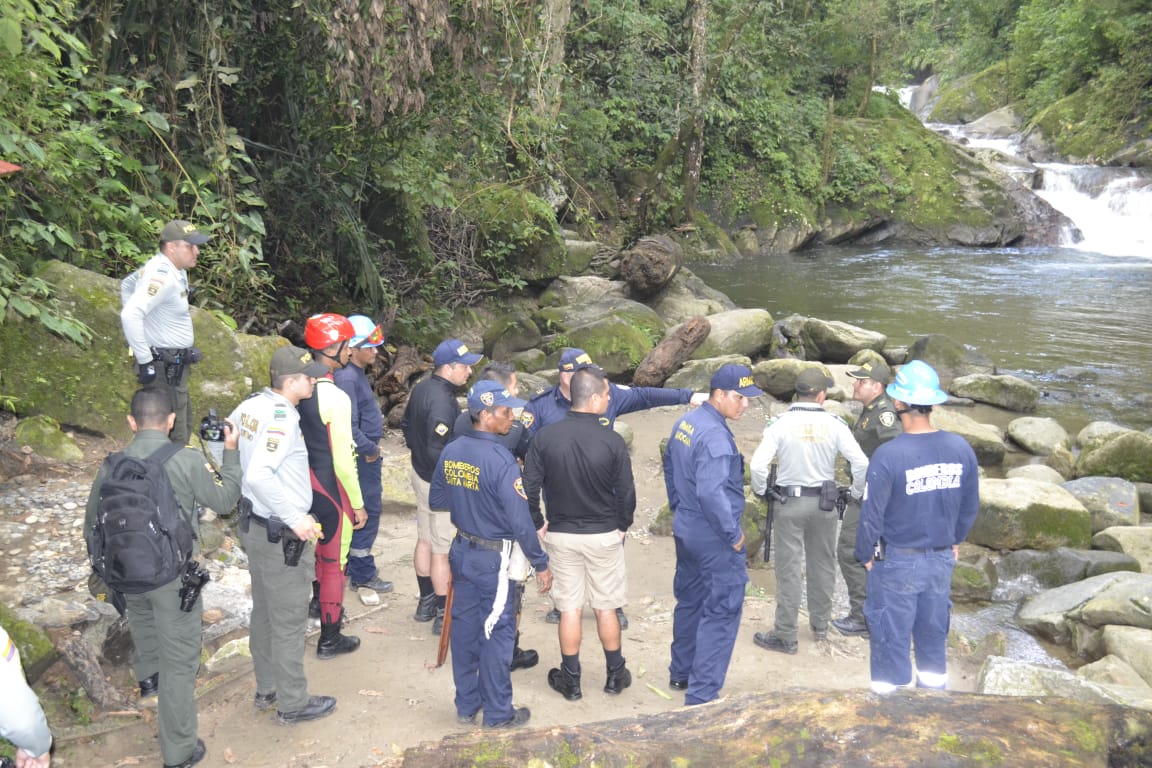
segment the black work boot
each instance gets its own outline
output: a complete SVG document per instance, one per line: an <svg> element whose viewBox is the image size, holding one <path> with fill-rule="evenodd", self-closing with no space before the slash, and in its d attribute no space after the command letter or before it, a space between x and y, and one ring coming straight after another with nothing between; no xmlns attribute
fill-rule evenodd
<svg viewBox="0 0 1152 768"><path fill-rule="evenodd" d="M568 701L575 701L582 698L579 674L574 675L562 667L549 669L547 680L550 687L563 695Z"/></svg>
<svg viewBox="0 0 1152 768"><path fill-rule="evenodd" d="M517 632L516 639L511 664L511 671L533 667L537 664L539 659L538 654L535 650L529 649L522 649L519 645L520 633Z"/></svg>
<svg viewBox="0 0 1152 768"><path fill-rule="evenodd" d="M309 698L306 704L302 709L290 712L278 712L277 718L280 723L286 725L322 718L332 713L336 705L336 698L329 696L320 696L314 695Z"/></svg>
<svg viewBox="0 0 1152 768"><path fill-rule="evenodd" d="M445 614L445 606L441 605L436 608L436 610L431 634L438 635L442 634Z"/></svg>
<svg viewBox="0 0 1152 768"><path fill-rule="evenodd" d="M433 620L436 616L437 600L435 593L420 597L413 619L418 622L428 622Z"/></svg>
<svg viewBox="0 0 1152 768"><path fill-rule="evenodd" d="M309 619L321 619L321 610L319 598L320 587L319 582L314 580L312 583L312 597L309 604Z"/></svg>
<svg viewBox="0 0 1152 768"><path fill-rule="evenodd" d="M350 653L358 649L360 645L360 639L355 636L341 634L341 621L331 623L322 623L320 636L317 647L317 659L329 659L342 654Z"/></svg>
<svg viewBox="0 0 1152 768"><path fill-rule="evenodd" d="M607 676L604 688L605 693L617 695L632 684L632 677L630 672L622 662L618 668L607 670Z"/></svg>
<svg viewBox="0 0 1152 768"><path fill-rule="evenodd" d="M140 694L140 698L144 699L157 696L158 692L159 678L158 680L159 673L157 672L142 680L138 681Z"/></svg>

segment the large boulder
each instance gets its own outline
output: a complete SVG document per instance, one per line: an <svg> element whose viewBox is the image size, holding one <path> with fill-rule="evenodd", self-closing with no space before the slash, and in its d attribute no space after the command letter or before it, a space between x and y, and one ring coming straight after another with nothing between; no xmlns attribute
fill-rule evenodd
<svg viewBox="0 0 1152 768"><path fill-rule="evenodd" d="M628 299L626 284L620 281L611 280L597 276L561 276L552 281L539 297L539 303L542 307L590 304L607 299Z"/></svg>
<svg viewBox="0 0 1152 768"><path fill-rule="evenodd" d="M1076 438L1076 445L1083 451L1090 451L1096 448L1121 434L1132 431L1128 428L1111 422L1103 421L1095 421L1089 423L1078 432Z"/></svg>
<svg viewBox="0 0 1152 768"><path fill-rule="evenodd" d="M1066 480L1058 471L1046 465L1040 464L1028 464L1008 470L1005 474L1006 478L1021 478L1053 483L1061 486Z"/></svg>
<svg viewBox="0 0 1152 768"><path fill-rule="evenodd" d="M48 331L41 323L16 317L7 318L0 336L0 370L27 374L4 377L5 394L14 397L20 415L45 414L62 424L126 440L131 434L125 418L131 397L137 386L119 320L120 307L119 281L52 260L36 276L55 286L60 304L92 328L92 342L84 349ZM263 338L236 333L210 313L197 307L191 308L196 344L203 351L203 360L192 368L189 382L195 421L211 407L226 415L251 392L267 384L269 360L274 349L288 342L278 337Z"/></svg>
<svg viewBox="0 0 1152 768"><path fill-rule="evenodd" d="M1090 626L1099 627L1107 625L1123 625L1152 630L1152 574L1134 574L1132 577L1117 581L1102 589L1079 607L1076 619Z"/></svg>
<svg viewBox="0 0 1152 768"><path fill-rule="evenodd" d="M955 563L951 583L951 594L954 599L968 601L991 601L998 583L998 576L996 566L986 554L977 554L963 557Z"/></svg>
<svg viewBox="0 0 1152 768"><path fill-rule="evenodd" d="M1057 446L1067 447L1069 443L1069 436L1062 426L1054 419L1042 417L1021 417L1011 421L1007 428L1007 434L1010 439L1025 450L1034 455L1049 456Z"/></svg>
<svg viewBox="0 0 1152 768"><path fill-rule="evenodd" d="M691 359L702 359L727 355L741 355L753 357L770 344L773 319L769 313L762 309L735 309L708 316L711 329L708 337L694 352Z"/></svg>
<svg viewBox="0 0 1152 768"><path fill-rule="evenodd" d="M553 306L542 307L534 313L533 318L536 325L547 332L566 334L573 328L594 323L611 316L616 317L641 330L652 339L658 339L665 333L664 321L647 305L630 299L616 298L603 298L594 301ZM582 346L573 342L567 346ZM593 358L599 365L599 360Z"/></svg>
<svg viewBox="0 0 1152 768"><path fill-rule="evenodd" d="M1051 453L1044 458L1044 465L1051 468L1060 474L1063 478L1069 478L1074 475L1076 458L1068 447L1058 445L1053 448Z"/></svg>
<svg viewBox="0 0 1152 768"><path fill-rule="evenodd" d="M12 642L20 653L22 665L29 682L34 682L58 659L58 653L49 635L41 628L32 622L19 618L15 612L3 603L0 603L0 624L7 632Z"/></svg>
<svg viewBox="0 0 1152 768"><path fill-rule="evenodd" d="M1050 551L1041 551L1029 549L1014 551L1003 556L996 564L999 579L1010 580L1029 577L1039 586L1047 589L1061 586L1102 574L1120 571L1140 572L1140 563L1124 553L1059 547Z"/></svg>
<svg viewBox="0 0 1152 768"><path fill-rule="evenodd" d="M60 425L56 420L46 415L38 415L19 420L14 431L14 436L18 446L31 448L34 453L42 457L64 462L79 461L84 458L84 453L70 436L61 430Z"/></svg>
<svg viewBox="0 0 1152 768"><path fill-rule="evenodd" d="M521 311L513 311L499 317L487 327L483 336L484 354L491 360L505 361L510 359L514 354L539 347L542 337L539 329L528 313Z"/></svg>
<svg viewBox="0 0 1152 768"><path fill-rule="evenodd" d="M1152 630L1128 626L1106 626L1103 631L1103 647L1106 652L1121 659L1133 668L1147 684L1152 685Z"/></svg>
<svg viewBox="0 0 1152 768"><path fill-rule="evenodd" d="M1090 512L1093 534L1114 526L1133 525L1140 525L1139 505L1135 485L1120 478L1106 477L1084 477L1061 484Z"/></svg>
<svg viewBox="0 0 1152 768"><path fill-rule="evenodd" d="M1127 580L1145 578L1138 574L1115 572L1100 575L1049 590L1024 599L1017 610L1014 621L1020 628L1061 644L1070 644L1076 635L1075 618L1080 608L1098 593L1113 585Z"/></svg>
<svg viewBox="0 0 1152 768"><path fill-rule="evenodd" d="M1035 549L1048 550L1058 547L1088 548L1091 537L1091 523L1088 511L1067 491L1053 484L1022 479L996 479L986 478L980 481L980 510L975 523L968 536L970 542L998 550Z"/></svg>
<svg viewBox="0 0 1152 768"><path fill-rule="evenodd" d="M684 253L680 245L669 237L662 235L642 237L632 249L622 255L620 269L621 278L628 284L633 296L644 298L650 297L663 290L682 267L684 262Z"/></svg>
<svg viewBox="0 0 1152 768"><path fill-rule="evenodd" d="M606 371L609 376L620 377L632 372L651 351L654 345L652 339L646 329L633 322L634 318L613 314L596 321L568 329L566 334L571 346L584 349L595 363Z"/></svg>
<svg viewBox="0 0 1152 768"><path fill-rule="evenodd" d="M747 356L732 355L720 357L688 361L675 373L665 381L664 386L671 388L687 388L697 392L708 392L712 375L722 366L728 364L734 364L750 366L750 360Z"/></svg>
<svg viewBox="0 0 1152 768"><path fill-rule="evenodd" d="M1095 534L1092 539L1092 548L1122 553L1131 557L1140 563L1140 570L1145 573L1152 574L1152 528L1146 527L1120 526L1106 529Z"/></svg>
<svg viewBox="0 0 1152 768"><path fill-rule="evenodd" d="M951 394L976 401L986 403L1017 412L1034 412L1039 399L1039 390L1033 385L1015 376L1007 375L970 374L954 378L947 389Z"/></svg>
<svg viewBox="0 0 1152 768"><path fill-rule="evenodd" d="M1094 681L1078 675L1064 668L1057 668L996 656L988 658L981 670L977 684L977 692L995 696L1040 697L1055 697L1087 703L1113 704L1152 712L1152 688L1145 686L1124 686Z"/></svg>
<svg viewBox="0 0 1152 768"><path fill-rule="evenodd" d="M803 371L809 368L816 368L820 370L831 379L832 375L828 367L817 363L793 359L774 359L758 362L752 368L753 378L756 385L767 393L778 399L791 399L795 392L796 380Z"/></svg>
<svg viewBox="0 0 1152 768"><path fill-rule="evenodd" d="M866 349L876 351L883 349L888 338L883 334L868 330L840 321L829 321L810 317L805 320L802 331L802 336L807 359L836 363L847 363L853 356Z"/></svg>
<svg viewBox="0 0 1152 768"><path fill-rule="evenodd" d="M1152 482L1152 434L1133 431L1127 431L1090 450L1084 449L1076 462L1075 473L1077 477L1100 475L1123 478L1133 482Z"/></svg>
<svg viewBox="0 0 1152 768"><path fill-rule="evenodd" d="M920 359L932 366L936 371L943 387L947 389L954 379L971 374L996 374L995 366L989 357L954 340L944 334L934 334L919 338L908 350L907 360Z"/></svg>
<svg viewBox="0 0 1152 768"><path fill-rule="evenodd" d="M508 184L495 183L478 189L463 200L456 212L475 225L483 244L498 246L489 250L502 255L494 257L494 263L481 266L511 269L527 283L544 284L561 275L578 273L588 266L584 256L570 252L561 238L553 210L547 202L523 188ZM569 263L570 256L575 258L581 263Z"/></svg>
<svg viewBox="0 0 1152 768"><path fill-rule="evenodd" d="M669 324L681 323L695 316L702 315L707 316L738 308L735 303L725 294L708 286L687 268L682 268L660 292L648 300L651 307Z"/></svg>
<svg viewBox="0 0 1152 768"><path fill-rule="evenodd" d="M1108 655L1096 661L1085 665L1076 670L1077 676L1093 682L1114 685L1148 688L1148 692L1152 695L1152 686L1143 680L1135 669L1121 658L1112 655Z"/></svg>
<svg viewBox="0 0 1152 768"><path fill-rule="evenodd" d="M1003 462L1006 449L1004 441L998 429L992 426L980 423L965 415L950 409L937 407L932 410L931 422L934 427L956 433L965 439L973 449L981 466L997 466Z"/></svg>

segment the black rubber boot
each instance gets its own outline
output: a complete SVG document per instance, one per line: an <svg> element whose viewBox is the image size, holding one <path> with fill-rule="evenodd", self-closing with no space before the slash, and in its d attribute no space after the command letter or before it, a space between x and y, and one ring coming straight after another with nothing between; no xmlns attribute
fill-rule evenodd
<svg viewBox="0 0 1152 768"><path fill-rule="evenodd" d="M360 645L360 639L355 636L345 635L341 633L342 620L331 623L322 623L320 636L317 647L317 658L322 659L329 659L342 654L350 653L358 649Z"/></svg>
<svg viewBox="0 0 1152 768"><path fill-rule="evenodd" d="M538 663L539 657L537 651L530 649L522 649L519 645L520 635L517 631L515 644L511 664L511 671L534 667Z"/></svg>
<svg viewBox="0 0 1152 768"><path fill-rule="evenodd" d="M309 604L309 619L321 619L321 610L319 598L320 588L319 582L315 580L312 583L312 597Z"/></svg>

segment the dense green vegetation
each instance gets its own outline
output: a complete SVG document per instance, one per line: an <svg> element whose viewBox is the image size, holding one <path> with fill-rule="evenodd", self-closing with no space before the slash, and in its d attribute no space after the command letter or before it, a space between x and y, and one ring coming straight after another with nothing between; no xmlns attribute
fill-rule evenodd
<svg viewBox="0 0 1152 768"><path fill-rule="evenodd" d="M918 182L892 163L910 149L903 133L868 126L901 112L892 98L872 94L873 84L899 84L935 70L950 78L997 67L991 101L1016 102L1027 120L1093 124L1080 141L1097 141L1102 129L1121 140L1147 137L1152 85L1152 16L1143 0L559 0L520 3L507 0L264 0L123 0L0 0L0 157L25 169L0 181L0 312L32 317L80 342L87 331L52 303L49 285L32 278L39 263L56 258L119 277L151 254L160 224L177 215L211 228L215 238L197 267L198 302L256 331L319 310L372 311L398 306L398 335L410 338L441 326L461 304L526 285L523 252L550 251L559 225L618 243L681 224L720 222L811 220L830 209L866 212L878 199L903 200Z"/></svg>

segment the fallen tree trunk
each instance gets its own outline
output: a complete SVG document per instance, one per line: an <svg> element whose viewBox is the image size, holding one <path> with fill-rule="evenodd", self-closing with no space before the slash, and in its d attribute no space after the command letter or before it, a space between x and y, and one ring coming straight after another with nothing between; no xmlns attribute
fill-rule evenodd
<svg viewBox="0 0 1152 768"><path fill-rule="evenodd" d="M959 768L990 765L1069 768L1076 766L1144 766L1152 764L1152 712L1054 698L1038 699L906 690L883 698L867 691L789 691L721 699L708 705L679 709L660 715L508 733L501 738L491 733L462 735L407 750L400 764L406 768L496 765L511 767L548 764L571 766L788 766L792 768L839 766Z"/></svg>
<svg viewBox="0 0 1152 768"><path fill-rule="evenodd" d="M122 693L108 682L93 648L80 637L70 637L56 646L66 664L76 677L92 701L101 708L107 710L121 710L130 706Z"/></svg>
<svg viewBox="0 0 1152 768"><path fill-rule="evenodd" d="M691 355L707 338L710 332L710 322L705 316L695 316L684 322L676 332L659 343L640 363L633 377L633 384L637 386L660 387L670 375L681 367Z"/></svg>

